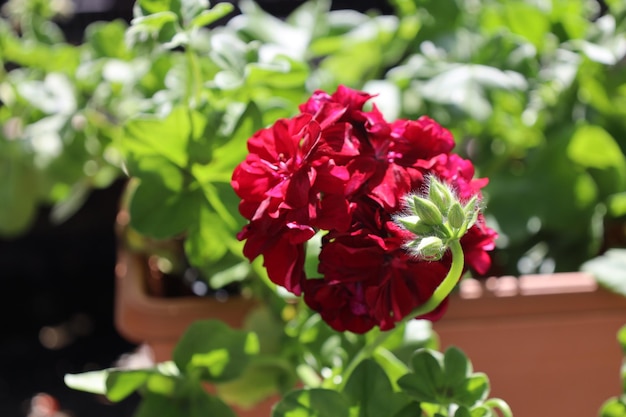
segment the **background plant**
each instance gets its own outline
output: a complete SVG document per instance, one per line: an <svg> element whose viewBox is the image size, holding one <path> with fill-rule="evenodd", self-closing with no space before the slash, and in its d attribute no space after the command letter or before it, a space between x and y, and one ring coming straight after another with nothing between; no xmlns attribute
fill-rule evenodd
<svg viewBox="0 0 626 417"><path fill-rule="evenodd" d="M625 7L619 1L525 2L450 0L445 2L393 0L395 15L365 14L350 10L330 10L330 1L305 3L283 20L270 15L250 1L239 2L242 13L210 31L204 26L228 15L227 4L206 13L207 2L138 2L136 17L127 33L125 22L98 23L90 27L81 46L68 45L51 19L57 13L46 2L13 0L8 19L2 21L2 58L5 72L2 83L3 168L9 180L3 183L4 204L0 224L3 235L15 235L27 229L39 204L55 204L54 217L60 220L74 212L91 187L103 187L120 175L122 153L131 175L144 180L131 211L142 212L142 196L162 192L171 196L166 207L187 206L186 214L201 206L200 214L176 217L169 230L149 230L150 215L142 222L136 214L133 221L140 232L160 238L186 231L191 235L186 247L193 263L218 262L237 245L216 243L203 253L194 242L208 231L201 225L218 215L224 228L218 235L226 236L239 225L215 201L226 199L216 178L234 165L241 142L255 128L292 113L307 94L318 88L333 90L340 84L380 93L377 103L388 117L414 118L427 113L455 132L461 153L474 159L480 175L490 177L488 215L501 232L494 274L574 269L608 245L620 244L624 236L608 238L625 215L624 100ZM159 120L178 106L186 106L207 117L206 125L192 128L213 133L212 145L201 145L189 134L169 158L180 178L166 185L156 178L147 179L146 164L157 164L153 170L168 169L156 154L146 163L146 139L133 136L141 129L172 125L183 113L180 109L168 119ZM171 144L162 144L161 154L170 152ZM141 116L155 118L124 124ZM170 216L164 208L153 216ZM203 191L186 192L203 184Z"/></svg>
<svg viewBox="0 0 626 417"><path fill-rule="evenodd" d="M273 410L272 416L278 417L294 414L328 416L375 415L399 417L419 415L464 417L469 416L512 416L511 411L501 399L489 398L489 380L485 374L473 372L471 362L458 348L449 348L443 353L427 348L419 348L410 355L406 365L391 352L399 346L396 340L379 349L374 357L360 362L338 389L331 377L316 386L288 392ZM223 416L236 416L219 396L208 393L203 387L203 381L218 385L246 375L246 369L260 349L256 333L230 329L220 321L200 321L193 324L182 337L174 351L172 361L159 364L149 369L123 370L116 369L66 376L66 381L71 387L105 395L110 401L120 401L136 391L142 394L142 402L135 415L139 417L152 415L156 412L165 417L206 415ZM254 395L254 385L249 385L245 395ZM423 340L417 344L403 346L413 348L428 341ZM333 333L338 337L342 337L340 333Z"/></svg>
<svg viewBox="0 0 626 417"><path fill-rule="evenodd" d="M419 13L422 24L413 53L403 62L386 73L385 79L401 90L402 115L430 114L455 132L462 150L473 158L481 174L492 179L487 189L489 213L501 231L498 273L527 273L577 269L581 261L596 253L603 245L605 219L624 217L622 202L626 169L623 117L618 116L624 85L623 57L625 53L624 8L620 2L607 2L608 8L601 11L597 2L521 2L487 1L478 5L470 1L427 2L403 3L405 12Z"/></svg>

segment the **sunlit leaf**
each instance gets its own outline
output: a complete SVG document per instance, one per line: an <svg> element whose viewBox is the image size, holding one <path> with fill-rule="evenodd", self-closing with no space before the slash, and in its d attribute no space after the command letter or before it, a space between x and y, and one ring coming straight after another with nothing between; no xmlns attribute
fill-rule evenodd
<svg viewBox="0 0 626 417"><path fill-rule="evenodd" d="M206 120L204 116L183 106L179 106L173 109L169 115L164 118L159 118L155 116L147 116L135 119L127 123L125 127L125 136L121 144L124 150L138 158L147 155L159 155L168 159L181 168L187 167L189 158L187 151L190 140L202 137L205 131Z"/></svg>
<svg viewBox="0 0 626 417"><path fill-rule="evenodd" d="M229 3L222 2L217 4L209 10L205 10L198 14L191 20L190 25L192 27L200 27L209 25L222 18L226 16L234 10L233 6Z"/></svg>
<svg viewBox="0 0 626 417"><path fill-rule="evenodd" d="M270 357L252 361L241 376L231 381L223 383L217 384L217 388L220 398L230 403L245 407L250 407L276 393L286 392L294 387L297 379L290 364L285 359Z"/></svg>
<svg viewBox="0 0 626 417"><path fill-rule="evenodd" d="M173 354L173 360L182 372L190 373L199 372L203 379L216 382L224 382L236 378L242 374L250 360L251 355L255 354L259 351L258 340L255 334L239 330L233 330L224 323L218 320L206 320L193 323L186 331L178 343Z"/></svg>
<svg viewBox="0 0 626 417"><path fill-rule="evenodd" d="M445 351L444 358L444 371L446 383L450 385L455 385L464 381L472 372L471 365L463 352L459 349L455 347L450 347Z"/></svg>
<svg viewBox="0 0 626 417"><path fill-rule="evenodd" d="M591 273L601 285L616 293L626 296L626 249L613 248L608 250L602 255L587 261L581 266L581 270Z"/></svg>
<svg viewBox="0 0 626 417"><path fill-rule="evenodd" d="M109 371L107 370L100 370L98 371L94 371L77 374L66 374L64 377L64 383L70 388L91 393L103 395L107 392L106 382Z"/></svg>
<svg viewBox="0 0 626 417"><path fill-rule="evenodd" d="M405 392L418 401L437 403L441 400L440 394L443 390L445 382L442 364L442 358L439 352L432 351L428 349L420 349L415 353L411 359L411 365L413 372L404 376L398 380L398 384Z"/></svg>
<svg viewBox="0 0 626 417"><path fill-rule="evenodd" d="M460 406L456 411L455 410L454 417L473 417L468 408L464 406Z"/></svg>
<svg viewBox="0 0 626 417"><path fill-rule="evenodd" d="M193 189L187 188L186 183L189 179L181 169L162 156L149 156L136 160L129 161L129 167L132 174L141 180L130 199L129 208L131 219L131 225L139 232L155 238L165 238L174 236L185 231L197 220L199 208L203 201L202 191L198 188ZM155 205L156 200L159 204Z"/></svg>
<svg viewBox="0 0 626 417"><path fill-rule="evenodd" d="M147 370L123 371L119 371L111 370L106 379L106 395L109 400L116 402L120 401L127 397L134 392L140 387L144 385L150 376L151 371Z"/></svg>
<svg viewBox="0 0 626 417"><path fill-rule="evenodd" d="M399 393L393 391L392 386L387 375L381 366L372 359L363 361L356 367L346 383L344 388L343 393L350 401L352 407L359 408L358 417L376 417L384 415L393 415L406 406L409 401L408 397L404 396Z"/></svg>
<svg viewBox="0 0 626 417"><path fill-rule="evenodd" d="M293 391L284 396L280 402L274 407L271 417L347 417L351 416L348 400L336 391L321 389L310 389Z"/></svg>
<svg viewBox="0 0 626 417"><path fill-rule="evenodd" d="M133 27L138 28L143 28L148 29L152 31L157 31L161 29L165 24L170 22L174 22L178 19L175 13L168 11L160 12L136 18L131 22Z"/></svg>
<svg viewBox="0 0 626 417"><path fill-rule="evenodd" d="M99 57L109 57L121 59L126 59L130 57L131 53L126 46L124 41L127 24L120 20L116 20L111 22L96 22L88 26L85 33L86 40Z"/></svg>
<svg viewBox="0 0 626 417"><path fill-rule="evenodd" d="M599 417L626 417L626 404L621 401L617 398L612 398L605 402L602 406L600 410Z"/></svg>
<svg viewBox="0 0 626 417"><path fill-rule="evenodd" d="M623 190L626 185L626 158L620 147L616 141L605 129L600 126L594 125L581 125L574 133L567 148L567 154L570 159L581 166L587 168L591 168L590 173L594 178L597 183L601 196L610 195Z"/></svg>
<svg viewBox="0 0 626 417"><path fill-rule="evenodd" d="M14 236L25 231L31 225L35 218L36 210L39 197L38 192L39 179L38 174L35 168L24 161L18 160L13 158L9 155L6 156L0 155L0 174L3 179L0 185L0 234L7 236Z"/></svg>

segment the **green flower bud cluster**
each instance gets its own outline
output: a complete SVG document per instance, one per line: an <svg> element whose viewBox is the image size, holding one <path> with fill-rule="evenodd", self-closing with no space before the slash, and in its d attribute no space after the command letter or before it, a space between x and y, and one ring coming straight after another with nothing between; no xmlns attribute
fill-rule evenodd
<svg viewBox="0 0 626 417"><path fill-rule="evenodd" d="M421 195L417 194L409 194L404 199L406 208L403 213L394 216L394 221L402 227L416 235L415 239L409 241L404 245L408 251L422 259L433 261L440 260L453 240L459 240L476 221L480 212L479 198L475 196L463 204L453 188L433 176L428 179L427 192Z"/></svg>

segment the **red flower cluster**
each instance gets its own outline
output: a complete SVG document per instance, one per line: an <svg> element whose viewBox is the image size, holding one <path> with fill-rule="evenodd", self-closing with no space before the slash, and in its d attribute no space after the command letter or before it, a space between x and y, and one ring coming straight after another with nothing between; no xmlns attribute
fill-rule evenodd
<svg viewBox="0 0 626 417"><path fill-rule="evenodd" d="M237 237L246 240L243 253L251 260L262 254L270 280L297 295L304 293L305 302L336 330L363 333L376 326L386 331L427 300L446 275L450 265L450 258L445 256L440 262L427 262L410 255L402 246L415 236L393 223L392 215L401 210L403 197L413 191L423 189L425 177L434 175L452 186L463 200L479 194L487 179L473 179L474 169L471 162L450 153L454 146L452 134L429 118L387 122L376 108L365 112L362 108L371 95L340 86L332 96L319 90L300 109L302 113L291 119L281 119L269 128L257 132L248 142L249 155L233 172L232 185L241 199L240 212L249 222ZM467 264L480 273L485 273L491 264L487 251L493 249L495 232L485 226L481 217L461 240ZM323 237L318 270L323 278L309 278L304 274L305 244L319 229L327 232ZM427 317L434 320L444 312L445 303Z"/></svg>

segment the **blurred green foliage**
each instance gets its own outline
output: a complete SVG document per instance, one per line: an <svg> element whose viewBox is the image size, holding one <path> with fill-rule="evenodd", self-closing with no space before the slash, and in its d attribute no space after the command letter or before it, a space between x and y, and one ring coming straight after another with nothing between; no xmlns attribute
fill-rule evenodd
<svg viewBox="0 0 626 417"><path fill-rule="evenodd" d="M427 113L456 134L458 152L474 161L479 175L491 178L486 191L488 221L500 232L493 274L571 271L603 249L606 220L626 218L626 72L626 6L620 1L608 1L603 15L596 0L507 1L503 0L393 0L394 16L348 10L330 10L330 0L306 2L283 20L268 14L250 0L239 1L240 14L233 17L229 4L195 0L138 0L132 22L101 22L89 25L82 45L68 45L53 18L69 11L52 9L51 3L38 0L10 0L0 27L0 101L0 175L0 234L12 237L28 229L40 204L53 205L53 217L61 222L75 211L93 187L103 187L122 175L133 177L129 205L132 227L143 235L159 239L186 236L185 249L192 263L212 274L231 270L233 280L250 274L235 237L242 224L229 183L231 170L245 155L245 142L257 129L296 112L298 106L316 88L332 91L341 84L379 94L374 101L388 118L415 118Z"/></svg>

